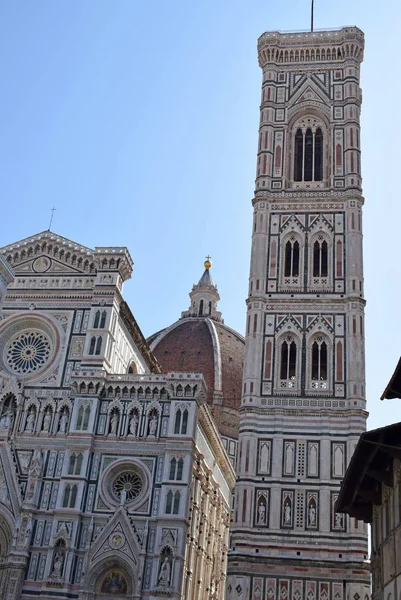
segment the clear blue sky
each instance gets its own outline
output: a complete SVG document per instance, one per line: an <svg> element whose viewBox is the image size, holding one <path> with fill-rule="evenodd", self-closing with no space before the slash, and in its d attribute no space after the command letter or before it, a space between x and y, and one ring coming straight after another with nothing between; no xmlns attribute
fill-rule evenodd
<svg viewBox="0 0 401 600"><path fill-rule="evenodd" d="M255 172L261 74L257 63L256 40L266 30L295 30L309 28L310 0L164 0L33 0L3 0L0 5L0 74L1 78L0 143L1 246L47 229L52 206L57 208L52 230L87 246L128 245L136 265L132 280L126 284L125 295L146 336L173 322L188 305L188 291L201 275L205 254L212 254L212 272L222 297L220 305L227 324L240 331L244 330L252 214L251 202ZM366 52L362 73L363 101L362 136L365 209L365 270L367 306L367 381L371 428L401 419L401 404L396 401L380 403L379 398L400 356L400 324L397 316L400 291L399 275L400 201L396 176L400 168L400 98L399 35L400 13L399 0L380 3L372 0L315 0L315 28L357 25L366 32Z"/></svg>

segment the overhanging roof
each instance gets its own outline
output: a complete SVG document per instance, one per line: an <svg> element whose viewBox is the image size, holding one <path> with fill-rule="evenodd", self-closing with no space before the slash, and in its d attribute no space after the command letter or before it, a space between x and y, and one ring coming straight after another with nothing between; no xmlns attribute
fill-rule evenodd
<svg viewBox="0 0 401 600"><path fill-rule="evenodd" d="M401 398L401 358L400 358L397 365L395 370L381 397L381 400L388 399Z"/></svg>
<svg viewBox="0 0 401 600"><path fill-rule="evenodd" d="M393 486L393 471L392 464L394 458L401 459L401 423L397 423L363 433L360 438L345 475L336 507L337 512L343 512L366 522L372 522L373 516L373 505L381 505L382 491L382 484Z"/></svg>

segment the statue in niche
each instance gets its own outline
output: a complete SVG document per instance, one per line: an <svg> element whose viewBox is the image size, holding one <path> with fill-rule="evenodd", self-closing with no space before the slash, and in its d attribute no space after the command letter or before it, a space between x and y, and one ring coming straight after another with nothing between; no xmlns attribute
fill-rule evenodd
<svg viewBox="0 0 401 600"><path fill-rule="evenodd" d="M314 502L311 502L309 506L308 513L308 521L310 526L315 526L316 524L316 508Z"/></svg>
<svg viewBox="0 0 401 600"><path fill-rule="evenodd" d="M59 427L59 432L65 434L67 431L68 419L68 415L67 411L63 411L60 418Z"/></svg>
<svg viewBox="0 0 401 600"><path fill-rule="evenodd" d="M129 431L130 429L130 434L136 437L137 437L138 430L139 420L138 416L136 412L133 412L132 416L130 420Z"/></svg>
<svg viewBox="0 0 401 600"><path fill-rule="evenodd" d="M165 556L163 561L161 564L159 572L158 583L161 586L169 586L170 583L171 567L168 556Z"/></svg>
<svg viewBox="0 0 401 600"><path fill-rule="evenodd" d="M52 576L56 578L60 578L62 573L63 563L63 558L60 552L56 552L53 563Z"/></svg>
<svg viewBox="0 0 401 600"><path fill-rule="evenodd" d="M339 513L335 513L335 528L343 529L343 514Z"/></svg>
<svg viewBox="0 0 401 600"><path fill-rule="evenodd" d="M157 427L158 423L157 413L155 412L154 412L151 419L149 423L149 435L151 436L155 436L156 434Z"/></svg>
<svg viewBox="0 0 401 600"><path fill-rule="evenodd" d="M270 448L268 443L263 443L261 444L260 453L260 471L265 473L269 473L270 459Z"/></svg>
<svg viewBox="0 0 401 600"><path fill-rule="evenodd" d="M284 522L286 525L290 525L291 523L291 503L289 499L287 498L284 504Z"/></svg>
<svg viewBox="0 0 401 600"><path fill-rule="evenodd" d="M51 414L50 410L46 410L43 421L42 430L45 432L49 432L50 428L51 420Z"/></svg>
<svg viewBox="0 0 401 600"><path fill-rule="evenodd" d="M258 513L258 524L265 524L266 520L266 503L264 497L259 498Z"/></svg>
<svg viewBox="0 0 401 600"><path fill-rule="evenodd" d="M117 431L119 420L119 418L118 411L114 411L110 420L110 434L115 435L117 435Z"/></svg>
<svg viewBox="0 0 401 600"><path fill-rule="evenodd" d="M293 443L290 442L285 444L285 473L288 474L292 474L294 469L294 448Z"/></svg>
<svg viewBox="0 0 401 600"><path fill-rule="evenodd" d="M35 420L36 418L34 409L31 409L29 412L27 417L25 431L29 433L32 433L34 429Z"/></svg>
<svg viewBox="0 0 401 600"><path fill-rule="evenodd" d="M12 428L14 418L14 414L12 410L8 409L7 411L2 414L0 421L0 429L4 429L8 430Z"/></svg>

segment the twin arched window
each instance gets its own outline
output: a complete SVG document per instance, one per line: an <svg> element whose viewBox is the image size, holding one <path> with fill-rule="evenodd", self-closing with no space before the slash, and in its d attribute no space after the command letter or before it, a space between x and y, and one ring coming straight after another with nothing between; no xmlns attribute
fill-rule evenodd
<svg viewBox="0 0 401 600"><path fill-rule="evenodd" d="M80 453L76 454L74 451L70 456L68 471L68 474L80 475L82 466L83 459L83 455Z"/></svg>
<svg viewBox="0 0 401 600"><path fill-rule="evenodd" d="M81 405L79 408L78 413L76 427L77 430L82 430L86 431L88 428L90 413L90 406L85 406Z"/></svg>
<svg viewBox="0 0 401 600"><path fill-rule="evenodd" d="M180 493L181 492L177 491L173 493L171 490L167 493L166 502L166 511L165 509L166 514L178 514L179 512L180 497Z"/></svg>
<svg viewBox="0 0 401 600"><path fill-rule="evenodd" d="M175 420L174 433L177 434L186 434L187 432L188 418L188 410L181 411L181 409L176 410Z"/></svg>
<svg viewBox="0 0 401 600"><path fill-rule="evenodd" d="M314 388L318 387L323 389L327 389L328 373L328 346L322 335L315 338L310 347L310 378L312 382L311 387ZM298 349L297 344L291 335L288 335L280 345L280 369L279 374L281 382L281 387L295 387L295 382L297 371Z"/></svg>
<svg viewBox="0 0 401 600"><path fill-rule="evenodd" d="M89 355L100 355L101 351L102 341L102 337L100 336L96 338L94 335L91 339L89 351Z"/></svg>
<svg viewBox="0 0 401 600"><path fill-rule="evenodd" d="M107 314L106 310L101 311L97 310L95 314L94 324L94 328L104 328L106 320Z"/></svg>
<svg viewBox="0 0 401 600"><path fill-rule="evenodd" d="M63 502L62 504L63 508L74 508L76 503L77 493L77 487L78 486L74 485L67 484L64 489Z"/></svg>
<svg viewBox="0 0 401 600"><path fill-rule="evenodd" d="M170 461L170 468L169 479L172 480L182 481L183 469L183 465L184 463L182 457L177 460L178 459L174 458Z"/></svg>
<svg viewBox="0 0 401 600"><path fill-rule="evenodd" d="M309 127L307 128L298 128L295 135L294 154L294 180L301 182L323 181L323 137L322 130L319 126L316 130Z"/></svg>

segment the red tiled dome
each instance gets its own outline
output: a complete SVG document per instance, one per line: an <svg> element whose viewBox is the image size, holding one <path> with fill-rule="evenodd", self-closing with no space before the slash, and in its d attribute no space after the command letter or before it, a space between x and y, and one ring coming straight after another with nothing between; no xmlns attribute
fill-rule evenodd
<svg viewBox="0 0 401 600"><path fill-rule="evenodd" d="M148 341L153 352L161 365L164 372L175 371L198 372L203 373L208 389L207 401L213 406L213 410L217 424L221 433L230 437L237 437L239 420L238 411L240 405L244 348L244 338L239 334L222 323L208 317L188 317L180 320L169 327L151 336Z"/></svg>

